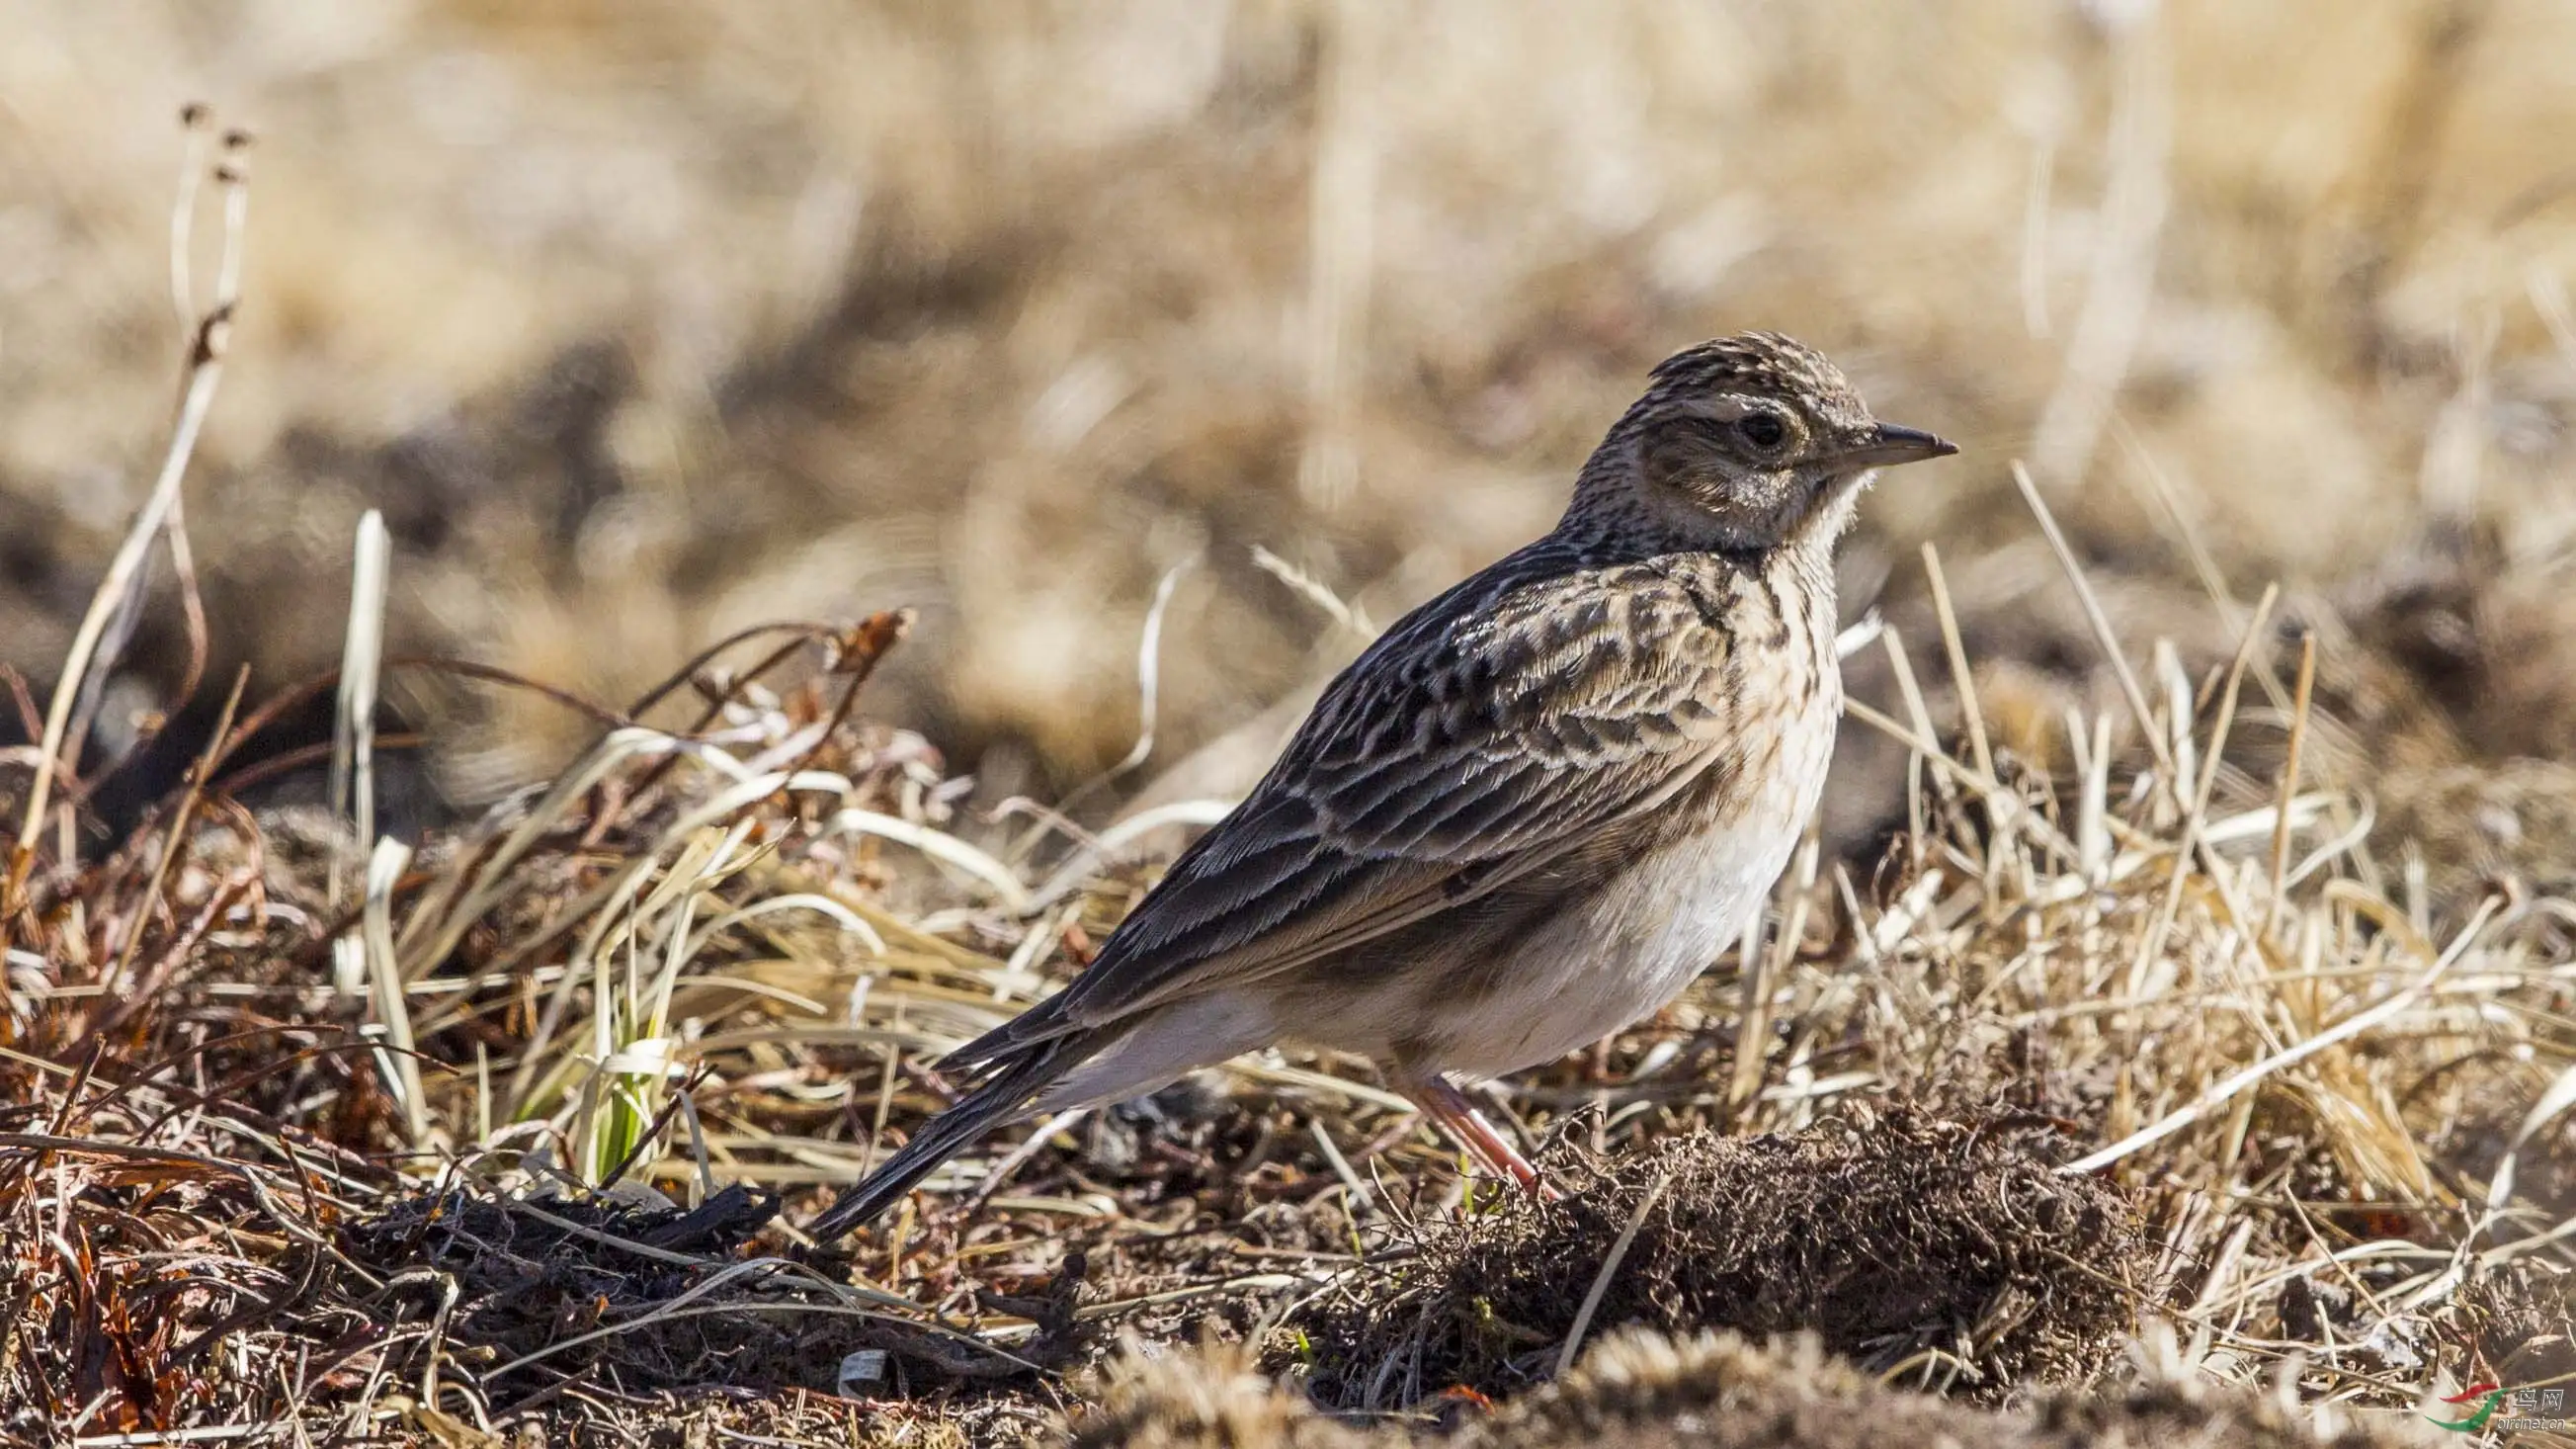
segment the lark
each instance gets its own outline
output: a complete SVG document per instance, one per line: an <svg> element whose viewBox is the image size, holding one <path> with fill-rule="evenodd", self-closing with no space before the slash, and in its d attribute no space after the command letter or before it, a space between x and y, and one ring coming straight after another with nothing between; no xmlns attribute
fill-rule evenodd
<svg viewBox="0 0 2576 1449"><path fill-rule="evenodd" d="M874 1218L970 1141L1012 1118L1127 1098L1240 1054L1287 1042L1360 1054L1485 1168L1536 1188L1538 1175L1458 1087L1562 1057L1663 1008L1737 939L1783 869L1823 787L1840 712L1834 550L1875 470L1956 452L1935 434L1877 421L1839 370L1815 351L1779 334L1749 331L1671 356L1590 457L1554 530L1440 595L1396 623L1329 686L1271 770L1238 807L1189 847L1069 986L943 1059L965 1093L813 1223L826 1240Z"/></svg>

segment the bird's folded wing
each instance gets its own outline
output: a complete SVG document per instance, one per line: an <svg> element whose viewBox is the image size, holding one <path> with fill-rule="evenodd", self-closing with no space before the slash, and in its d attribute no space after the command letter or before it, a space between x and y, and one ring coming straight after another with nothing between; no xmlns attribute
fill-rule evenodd
<svg viewBox="0 0 2576 1449"><path fill-rule="evenodd" d="M1641 586L1524 588L1467 620L1441 620L1437 603L1389 634L1331 687L1275 768L1239 809L1198 840L1042 1019L1041 1031L1097 1026L1150 1006L1286 971L1469 902L1566 853L1604 844L1711 768L1726 768L1737 727L1728 634L1694 593L1649 579Z"/></svg>

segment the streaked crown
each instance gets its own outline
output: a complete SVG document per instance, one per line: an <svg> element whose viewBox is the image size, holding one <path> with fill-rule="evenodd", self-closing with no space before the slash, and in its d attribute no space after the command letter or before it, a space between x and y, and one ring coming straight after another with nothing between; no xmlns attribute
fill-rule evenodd
<svg viewBox="0 0 2576 1449"><path fill-rule="evenodd" d="M1817 351L1785 335L1766 331L1750 331L1698 344L1669 357L1652 370L1650 385L1640 404L1640 412L1661 411L1661 406L1714 393L1738 393L1797 400L1811 416L1830 427L1865 429L1872 421L1868 408L1841 370Z"/></svg>

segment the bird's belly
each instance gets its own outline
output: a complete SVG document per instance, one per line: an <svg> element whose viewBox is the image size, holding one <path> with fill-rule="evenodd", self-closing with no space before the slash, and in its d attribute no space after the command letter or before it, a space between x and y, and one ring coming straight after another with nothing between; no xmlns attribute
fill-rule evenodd
<svg viewBox="0 0 2576 1449"><path fill-rule="evenodd" d="M1671 844L1619 871L1514 948L1515 961L1493 975L1494 989L1473 1000L1452 1002L1444 1014L1431 1066L1490 1077L1555 1059L1618 1031L1669 1003L1737 941L1783 868L1796 839L1795 828L1776 817L1757 823L1734 823Z"/></svg>

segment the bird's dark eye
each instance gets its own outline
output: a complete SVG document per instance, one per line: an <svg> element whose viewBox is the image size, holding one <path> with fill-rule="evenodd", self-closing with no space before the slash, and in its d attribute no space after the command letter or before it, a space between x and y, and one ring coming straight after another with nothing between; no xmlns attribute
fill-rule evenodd
<svg viewBox="0 0 2576 1449"><path fill-rule="evenodd" d="M1766 450L1779 446L1786 437L1787 431L1784 422L1774 413L1756 411L1745 416L1736 425L1738 433L1756 448Z"/></svg>

